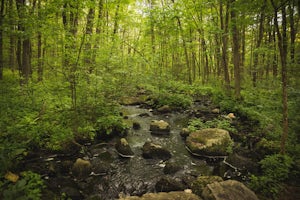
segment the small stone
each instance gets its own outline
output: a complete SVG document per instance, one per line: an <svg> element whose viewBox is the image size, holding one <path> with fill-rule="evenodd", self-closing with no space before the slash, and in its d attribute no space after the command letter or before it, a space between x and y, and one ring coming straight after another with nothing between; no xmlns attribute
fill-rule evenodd
<svg viewBox="0 0 300 200"><path fill-rule="evenodd" d="M216 108L212 110L212 113L217 114L221 113L220 112L220 109Z"/></svg>
<svg viewBox="0 0 300 200"><path fill-rule="evenodd" d="M181 132L180 130L180 134L183 138L187 138L185 137L189 136L190 132L191 133L188 128L182 128Z"/></svg>
<svg viewBox="0 0 300 200"><path fill-rule="evenodd" d="M134 130L137 130L141 128L141 125L137 122L133 122L133 125L132 126Z"/></svg>

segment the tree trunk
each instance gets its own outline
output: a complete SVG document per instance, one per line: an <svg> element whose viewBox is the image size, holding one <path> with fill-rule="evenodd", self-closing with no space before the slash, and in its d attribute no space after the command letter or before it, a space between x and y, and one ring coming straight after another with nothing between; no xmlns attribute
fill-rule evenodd
<svg viewBox="0 0 300 200"><path fill-rule="evenodd" d="M287 23L285 5L281 5L282 25L282 34L279 27L277 16L278 18L278 12L279 8L275 5L274 0L271 0L274 10L274 22L277 34L279 51L280 52L281 68L282 66L281 72L282 92L283 114L283 130L281 138L281 148L280 152L281 154L285 154L286 149L285 151L286 142L288 134L288 108L287 87L287 79L288 81L287 72Z"/></svg>
<svg viewBox="0 0 300 200"><path fill-rule="evenodd" d="M3 27L4 9L4 0L1 0L0 15L0 80L4 79L3 78L4 59L3 58L3 31L2 27Z"/></svg>
<svg viewBox="0 0 300 200"><path fill-rule="evenodd" d="M43 60L42 55L42 34L40 30L38 30L37 41L38 39L37 43L38 53L37 51L38 56L37 54L38 60L38 70L37 68L38 76L38 80L39 82L43 80L43 65L42 58ZM38 17L40 20L41 16L40 10L41 8L41 1L38 1ZM41 28L41 27L42 26L38 27Z"/></svg>
<svg viewBox="0 0 300 200"><path fill-rule="evenodd" d="M240 49L239 32L237 26L237 18L235 10L235 8L231 8L231 13L232 31L233 49L233 61L234 69L235 87L235 97L236 99L240 99L241 97L240 90L241 92L241 86L240 67ZM230 1L233 3L236 1L234 0Z"/></svg>
<svg viewBox="0 0 300 200"><path fill-rule="evenodd" d="M230 83L228 65L228 57L227 53L228 39L228 32L229 14L229 4L228 0L227 0L226 7L225 19L224 20L223 7L222 1L220 1L220 22L221 30L223 31L222 34L221 38L222 44L221 50L222 50L222 63L224 75L225 83L225 89L227 94L230 94Z"/></svg>
<svg viewBox="0 0 300 200"><path fill-rule="evenodd" d="M253 87L256 87L257 79L257 73L258 69L257 69L259 54L259 52L257 52L259 49L260 48L263 37L264 27L265 10L266 6L266 0L264 0L264 2L261 8L261 11L259 21L259 30L258 37L256 45L256 49L254 51L254 58L252 70L252 79Z"/></svg>

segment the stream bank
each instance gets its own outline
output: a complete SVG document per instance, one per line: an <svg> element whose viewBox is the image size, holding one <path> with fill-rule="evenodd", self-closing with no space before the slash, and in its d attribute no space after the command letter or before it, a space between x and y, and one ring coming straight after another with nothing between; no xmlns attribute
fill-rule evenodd
<svg viewBox="0 0 300 200"><path fill-rule="evenodd" d="M87 143L82 146L78 154L71 155L63 154L48 154L38 155L37 159L26 162L25 169L34 171L42 175L47 187L43 195L43 199L50 199L55 196L60 198L63 196L73 199L115 199L121 196L140 196L146 193L155 192L168 192L176 190L183 190L191 187L191 183L199 176L219 175L225 179L234 178L244 181L247 179L247 169L244 169L244 174L222 157L200 157L192 155L186 148L184 140L180 134L182 128L186 127L189 119L191 115L191 111L179 112L154 113L151 109L143 108L139 105L123 107L124 118L134 125L127 134L126 139L134 155L132 158L122 158L116 150L115 145L120 138L113 138L105 142L97 143ZM145 142L149 142L160 145L168 150L171 154L171 158L167 160L159 159L144 159L142 149ZM150 130L150 123L154 120L163 120L171 126L169 134L164 136L152 134ZM238 162L243 159L237 155ZM215 115L208 115L210 120Z"/></svg>

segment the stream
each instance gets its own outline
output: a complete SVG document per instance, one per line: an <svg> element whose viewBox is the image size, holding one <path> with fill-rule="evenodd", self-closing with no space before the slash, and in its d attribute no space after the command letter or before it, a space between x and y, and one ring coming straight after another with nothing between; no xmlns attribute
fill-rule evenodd
<svg viewBox="0 0 300 200"><path fill-rule="evenodd" d="M180 171L168 176L180 181L190 177L196 177L200 175L208 175L215 174L214 169L217 163L206 162L206 159L193 156L188 152L185 146L184 141L180 134L181 129L187 125L188 117L188 113L178 113L174 112L166 114L153 114L150 110L142 108L138 106L124 106L123 109L127 120L141 124L138 130L131 128L126 138L134 154L133 158L123 158L119 156L115 149L115 145L117 138L115 138L106 143L94 144L86 144L84 150L77 157L67 158L53 157L43 158L43 163L32 163L27 168L34 169L36 164L40 174L44 172L43 179L44 177L47 187L47 194L44 199L50 198L46 196L61 195L66 195L72 199L102 199L106 200L115 199L123 195L140 195L150 192L155 192L155 184L165 175L163 171L166 164L164 161L156 159L146 159L142 157L142 147L146 141L150 141L161 146L166 148L171 152L172 156L168 162L173 162L182 167ZM63 170L64 166L73 162L78 158L82 158L91 162L94 167L92 173L86 178L82 179L78 179L69 172ZM151 120L163 120L169 123L171 127L171 131L169 136L160 136L152 135L149 129Z"/></svg>

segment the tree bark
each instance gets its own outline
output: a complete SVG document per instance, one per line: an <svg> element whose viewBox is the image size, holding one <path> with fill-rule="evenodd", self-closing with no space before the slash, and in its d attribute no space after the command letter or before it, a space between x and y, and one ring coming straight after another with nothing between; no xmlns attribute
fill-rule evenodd
<svg viewBox="0 0 300 200"><path fill-rule="evenodd" d="M0 15L0 80L4 79L3 78L3 70L4 66L3 53L3 31L2 27L3 27L4 9L4 0L1 0Z"/></svg>
<svg viewBox="0 0 300 200"><path fill-rule="evenodd" d="M286 12L285 5L281 5L281 8L278 8L274 2L274 0L271 0L274 10L274 22L277 34L279 51L280 53L281 67L282 67L281 71L282 93L282 97L283 111L282 115L283 119L283 125L282 123L283 131L281 137L281 147L280 152L281 154L285 154L286 150L286 142L288 134L288 107L287 86L287 82L288 78L287 71L287 45L288 47L287 40L287 25ZM278 10L281 9L282 21L282 34L279 27L277 16L278 18Z"/></svg>
<svg viewBox="0 0 300 200"><path fill-rule="evenodd" d="M224 20L223 7L222 1L220 1L220 22L221 30L223 31L222 34L221 38L222 44L221 50L222 52L222 57L221 61L223 68L225 84L225 89L227 94L230 94L230 82L228 66L228 57L227 53L228 45L228 32L229 14L229 4L228 0L227 0L226 7L225 15L225 19Z"/></svg>
<svg viewBox="0 0 300 200"><path fill-rule="evenodd" d="M38 53L37 51L38 56L37 54L38 60L38 70L37 68L38 76L38 80L39 82L43 80L43 65L42 58L43 60L42 55L42 35L41 30L38 30L37 41L38 39L37 44L37 49ZM40 20L41 16L40 10L41 8L41 1L38 1L38 17ZM41 28L41 26L38 27Z"/></svg>
<svg viewBox="0 0 300 200"><path fill-rule="evenodd" d="M230 14L231 12L232 31L233 49L233 61L234 69L235 87L235 97L236 99L240 99L241 97L241 93L240 95L241 89L241 85L240 66L240 48L239 33L237 25L237 18L235 10L234 6L233 8L232 6ZM232 0L231 3L234 3L235 1L236 0Z"/></svg>
<svg viewBox="0 0 300 200"><path fill-rule="evenodd" d="M263 4L261 8L260 16L259 21L259 31L256 45L256 49L254 51L254 58L252 70L252 81L253 87L256 87L257 81L257 71L258 71L257 67L259 58L259 52L257 52L259 49L260 48L263 37L264 29L265 10L266 6L266 0L264 0Z"/></svg>

